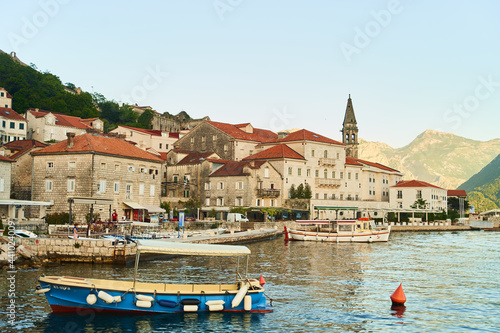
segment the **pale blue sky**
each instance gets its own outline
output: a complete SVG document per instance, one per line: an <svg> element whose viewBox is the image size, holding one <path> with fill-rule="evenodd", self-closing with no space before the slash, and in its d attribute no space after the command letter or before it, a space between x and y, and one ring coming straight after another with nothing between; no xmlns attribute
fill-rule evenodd
<svg viewBox="0 0 500 333"><path fill-rule="evenodd" d="M15 51L21 60L58 75L63 82L71 82L87 91L95 91L117 101L151 106L160 112L177 113L184 109L193 117L210 116L212 120L233 123L251 122L254 126L274 130L294 128L304 128L338 140L348 95L351 92L361 138L384 142L396 147L404 146L426 129L440 130L479 140L499 139L500 73L500 19L500 1L339 1L247 0L107 1L41 0L37 1L0 1L2 11L0 49L6 52Z"/></svg>

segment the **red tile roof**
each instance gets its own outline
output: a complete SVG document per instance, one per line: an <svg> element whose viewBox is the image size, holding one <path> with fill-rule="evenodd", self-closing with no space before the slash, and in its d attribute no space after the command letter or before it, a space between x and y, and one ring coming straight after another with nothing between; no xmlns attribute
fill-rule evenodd
<svg viewBox="0 0 500 333"><path fill-rule="evenodd" d="M85 120L83 120L79 117L71 116L59 113L49 111L30 108L28 110L31 114L37 118L43 117L50 113L51 113L55 116L56 120L55 124L61 126L78 128L83 129L91 128L91 126L85 123Z"/></svg>
<svg viewBox="0 0 500 333"><path fill-rule="evenodd" d="M0 117L3 117L8 119L15 120L26 121L26 119L13 110L14 109L8 108L0 107Z"/></svg>
<svg viewBox="0 0 500 333"><path fill-rule="evenodd" d="M10 158L15 160L20 156L27 152L33 148L41 148L49 146L46 144L33 139L29 140L17 140L4 144L4 147L12 151L16 151L15 153L10 156Z"/></svg>
<svg viewBox="0 0 500 333"><path fill-rule="evenodd" d="M228 161L228 162L211 174L210 177L236 176L244 176L249 174L244 172L244 167L259 168L265 161L260 162L238 161Z"/></svg>
<svg viewBox="0 0 500 333"><path fill-rule="evenodd" d="M409 180L411 181L400 181L395 185L391 187L431 187L439 189L443 189L442 188L428 183L423 181L413 180Z"/></svg>
<svg viewBox="0 0 500 333"><path fill-rule="evenodd" d="M312 132L304 129L301 130L297 131L289 134L285 137L281 139L276 140L276 142L280 142L301 141L314 141L318 142L329 143L339 145L346 145L340 142Z"/></svg>
<svg viewBox="0 0 500 333"><path fill-rule="evenodd" d="M305 160L305 158L294 150L284 144L277 145L245 158L242 160L252 160L275 159L279 159L283 158L298 159Z"/></svg>
<svg viewBox="0 0 500 333"><path fill-rule="evenodd" d="M10 162L14 162L16 161L12 159L4 156L0 155L0 161Z"/></svg>
<svg viewBox="0 0 500 333"><path fill-rule="evenodd" d="M121 127L133 130L147 134L155 136L160 136L162 135L162 131L158 130L153 130L138 128L128 126L120 125L120 127Z"/></svg>
<svg viewBox="0 0 500 333"><path fill-rule="evenodd" d="M161 158L153 154L139 148L121 139L107 137L88 134L84 134L74 137L74 145L70 148L67 147L67 140L64 140L55 144L32 153L32 155L57 154L65 154L80 153L84 152L102 154L119 156L129 158L140 159L158 162L164 162Z"/></svg>
<svg viewBox="0 0 500 333"><path fill-rule="evenodd" d="M450 197L466 197L467 195L466 191L464 190L460 190L456 189L458 190L448 190L447 192L447 196Z"/></svg>
<svg viewBox="0 0 500 333"><path fill-rule="evenodd" d="M357 159L350 157L346 156L346 160L345 164L350 165L363 166L363 164L362 164L357 161Z"/></svg>
<svg viewBox="0 0 500 333"><path fill-rule="evenodd" d="M194 152L189 154L176 164L178 165L199 164L202 160L206 160L210 156L216 154L212 152L206 153Z"/></svg>
<svg viewBox="0 0 500 333"><path fill-rule="evenodd" d="M6 96L8 97L6 98L11 98L12 99L13 98L11 94L7 92Z"/></svg>
<svg viewBox="0 0 500 333"><path fill-rule="evenodd" d="M368 165L374 167L382 169L388 171L394 172L398 172L399 174L399 171L386 166L379 163L372 162L364 160L353 158L352 159L360 163Z"/></svg>
<svg viewBox="0 0 500 333"><path fill-rule="evenodd" d="M208 123L236 139L251 141L260 142L269 142L273 141L277 139L277 134L271 131L257 128L253 128L253 133L247 133L236 126L231 124L217 122L211 121L205 121Z"/></svg>

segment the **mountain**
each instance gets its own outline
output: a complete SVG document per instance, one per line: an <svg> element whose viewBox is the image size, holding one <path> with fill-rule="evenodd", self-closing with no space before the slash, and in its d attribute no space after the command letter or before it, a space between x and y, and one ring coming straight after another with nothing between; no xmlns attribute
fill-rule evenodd
<svg viewBox="0 0 500 333"><path fill-rule="evenodd" d="M466 182L459 186L459 189L464 189L468 194L469 203L475 206L476 210L483 211L493 209L498 209L500 206L500 154L496 158L487 165L478 173L473 176Z"/></svg>
<svg viewBox="0 0 500 333"><path fill-rule="evenodd" d="M384 143L360 140L359 153L359 158L381 163L401 171L406 179L415 179L425 181L447 189L455 189L477 173L497 156L500 151L500 139L494 139L486 142L469 139L452 134L431 130L427 130L418 136L408 145L401 148L394 148Z"/></svg>

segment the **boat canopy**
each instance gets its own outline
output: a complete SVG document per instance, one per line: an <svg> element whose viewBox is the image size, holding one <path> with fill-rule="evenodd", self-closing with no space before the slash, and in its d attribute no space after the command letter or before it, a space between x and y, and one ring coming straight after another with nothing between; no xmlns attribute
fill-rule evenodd
<svg viewBox="0 0 500 333"><path fill-rule="evenodd" d="M225 245L204 244L182 243L152 240L139 240L138 245L140 253L151 253L175 255L187 255L210 256L243 256L248 255L252 252L245 246Z"/></svg>

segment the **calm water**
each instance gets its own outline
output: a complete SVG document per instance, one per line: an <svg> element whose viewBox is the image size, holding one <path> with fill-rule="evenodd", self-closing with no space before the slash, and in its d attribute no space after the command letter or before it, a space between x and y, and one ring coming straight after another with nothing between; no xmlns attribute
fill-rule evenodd
<svg viewBox="0 0 500 333"><path fill-rule="evenodd" d="M134 267L119 267L83 264L58 266L17 273L17 331L46 332L195 332L285 331L292 332L339 331L466 332L470 331L495 332L500 330L500 259L499 233L489 232L393 233L388 244L332 244L292 242L285 246L283 238L248 245L253 253L250 265L250 276L257 278L262 273L266 279L267 295L273 299L274 312L267 314L229 314L219 313L172 315L119 316L86 314L76 315L52 315L45 298L33 294L33 280L40 274L72 275L90 277L131 278ZM160 260L140 263L140 274L146 279L165 279L168 275L179 281L186 275L201 277L204 281L215 280L225 281L220 275L234 276L233 263L218 259L178 257L165 262ZM12 330L6 322L7 290L6 272L1 272L1 313L0 332ZM407 299L406 309L392 310L389 297L402 281Z"/></svg>

